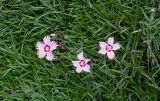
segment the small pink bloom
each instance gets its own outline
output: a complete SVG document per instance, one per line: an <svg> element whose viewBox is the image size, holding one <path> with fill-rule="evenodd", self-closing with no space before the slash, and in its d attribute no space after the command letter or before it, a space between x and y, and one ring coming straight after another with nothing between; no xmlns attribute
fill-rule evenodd
<svg viewBox="0 0 160 101"><path fill-rule="evenodd" d="M54 58L54 56L52 52L52 51L56 49L58 45L55 41L50 41L50 36L46 36L43 38L43 42L37 42L36 45L36 49L38 50L37 54L40 59L44 58L46 55L46 59L50 61Z"/></svg>
<svg viewBox="0 0 160 101"><path fill-rule="evenodd" d="M90 63L89 65L90 59L85 58L83 54L83 51L81 52L78 54L77 53L78 61L72 61L73 65L76 67L76 72L79 73L82 71L82 70L86 72L90 72Z"/></svg>
<svg viewBox="0 0 160 101"><path fill-rule="evenodd" d="M109 37L107 42L99 42L99 45L101 49L100 50L98 53L103 54L107 54L108 58L110 59L114 59L115 57L114 50L116 50L120 49L120 44L119 43L115 43L114 45L114 37Z"/></svg>

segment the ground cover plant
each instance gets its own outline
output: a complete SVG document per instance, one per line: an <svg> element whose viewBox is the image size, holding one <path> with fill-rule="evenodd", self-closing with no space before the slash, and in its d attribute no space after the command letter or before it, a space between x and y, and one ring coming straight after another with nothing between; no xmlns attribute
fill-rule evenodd
<svg viewBox="0 0 160 101"><path fill-rule="evenodd" d="M0 0L0 101L158 101L159 93L160 89L159 85L160 71L160 0ZM53 52L55 56L53 61L49 61L46 59L39 59L37 55L36 42L41 41L47 35L51 34L55 32L58 36L52 39L56 41L60 47ZM121 48L117 51L115 51L116 58L113 60L108 59L107 55L102 55L97 52L100 51L99 42L105 42L110 36L114 37L115 41L121 43ZM91 59L90 68L90 72L85 72L77 73L75 67L73 66L72 61L77 60L77 54L83 51L87 58Z"/></svg>

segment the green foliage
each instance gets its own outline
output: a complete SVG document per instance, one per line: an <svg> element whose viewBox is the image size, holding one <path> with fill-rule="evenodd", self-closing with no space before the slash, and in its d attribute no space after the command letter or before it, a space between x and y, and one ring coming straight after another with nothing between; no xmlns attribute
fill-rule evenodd
<svg viewBox="0 0 160 101"><path fill-rule="evenodd" d="M58 100L67 101L143 101L158 101L158 92L160 91L160 87L158 87L159 81L158 79L160 74L160 8L159 10L160 4L155 0L1 0L0 3L0 101L60 101ZM63 46L54 52L56 60L52 62L48 62L46 59L40 60L36 54L35 43L42 40L42 38L52 32L57 33L61 33L64 37L56 40L63 42ZM111 61L105 56L97 54L98 50L98 41L105 40L110 36L114 36L117 42L121 43L122 47L120 51L116 51L116 61ZM71 61L76 59L76 53L83 50L88 58L92 58L92 68L91 73L83 73L79 74L75 73L75 69L72 64ZM155 6L155 12L150 10Z"/></svg>

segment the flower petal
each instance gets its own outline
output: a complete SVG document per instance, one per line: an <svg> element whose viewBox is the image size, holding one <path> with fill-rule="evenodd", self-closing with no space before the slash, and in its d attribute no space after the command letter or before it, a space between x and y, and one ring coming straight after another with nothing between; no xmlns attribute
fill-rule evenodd
<svg viewBox="0 0 160 101"><path fill-rule="evenodd" d="M107 43L105 42L99 42L99 45L101 49L106 49L107 45Z"/></svg>
<svg viewBox="0 0 160 101"><path fill-rule="evenodd" d="M101 54L106 54L107 52L107 50L105 49L100 49L98 53Z"/></svg>
<svg viewBox="0 0 160 101"><path fill-rule="evenodd" d="M50 61L52 61L54 57L53 53L51 52L47 52L47 54L46 59Z"/></svg>
<svg viewBox="0 0 160 101"><path fill-rule="evenodd" d="M120 44L118 43L114 44L113 45L113 50L117 50L120 49Z"/></svg>
<svg viewBox="0 0 160 101"><path fill-rule="evenodd" d="M50 36L48 35L43 38L43 42L46 44L49 44L50 42Z"/></svg>
<svg viewBox="0 0 160 101"><path fill-rule="evenodd" d="M90 65L86 65L86 66L82 68L85 72L90 72Z"/></svg>
<svg viewBox="0 0 160 101"><path fill-rule="evenodd" d="M58 45L55 41L51 41L48 45L50 46L50 50L52 51L56 49Z"/></svg>
<svg viewBox="0 0 160 101"><path fill-rule="evenodd" d="M113 51L109 51L111 52L107 52L107 54L108 58L112 60L113 59L115 58L115 55Z"/></svg>
<svg viewBox="0 0 160 101"><path fill-rule="evenodd" d="M37 51L38 58L42 59L43 58L44 58L46 54L47 53L42 50L38 50L38 53Z"/></svg>
<svg viewBox="0 0 160 101"><path fill-rule="evenodd" d="M72 65L73 63L74 67L81 68L81 66L79 64L80 61L72 61Z"/></svg>
<svg viewBox="0 0 160 101"><path fill-rule="evenodd" d="M45 45L41 42L37 42L36 45L36 49L39 50L43 50Z"/></svg>
<svg viewBox="0 0 160 101"><path fill-rule="evenodd" d="M84 60L85 59L83 55L83 51L78 54L77 55L78 59L80 60Z"/></svg>
<svg viewBox="0 0 160 101"><path fill-rule="evenodd" d="M82 70L82 68L77 67L76 70L77 73L80 73Z"/></svg>
<svg viewBox="0 0 160 101"><path fill-rule="evenodd" d="M114 41L114 37L109 37L108 40L108 44L113 45Z"/></svg>
<svg viewBox="0 0 160 101"><path fill-rule="evenodd" d="M84 59L85 63L87 63L91 61L91 59Z"/></svg>

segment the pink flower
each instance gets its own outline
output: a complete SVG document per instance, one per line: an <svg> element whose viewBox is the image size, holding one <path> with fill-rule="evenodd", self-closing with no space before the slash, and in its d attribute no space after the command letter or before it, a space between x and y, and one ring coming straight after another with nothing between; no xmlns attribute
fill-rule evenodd
<svg viewBox="0 0 160 101"><path fill-rule="evenodd" d="M101 49L100 50L98 53L102 54L106 54L106 52L109 59L114 59L115 57L114 50L116 50L120 49L120 44L119 43L115 43L114 45L114 37L109 37L107 42L99 42L99 45Z"/></svg>
<svg viewBox="0 0 160 101"><path fill-rule="evenodd" d="M85 58L83 55L83 51L81 52L78 54L77 53L78 61L72 61L73 65L76 67L76 72L79 73L82 71L82 70L86 72L90 72L90 63L89 65L90 59Z"/></svg>
<svg viewBox="0 0 160 101"><path fill-rule="evenodd" d="M43 42L38 42L36 43L36 47L38 51L37 54L40 59L44 58L46 55L46 59L50 61L54 58L54 56L52 52L52 51L56 49L58 45L55 41L50 41L50 36L46 36L43 38Z"/></svg>

